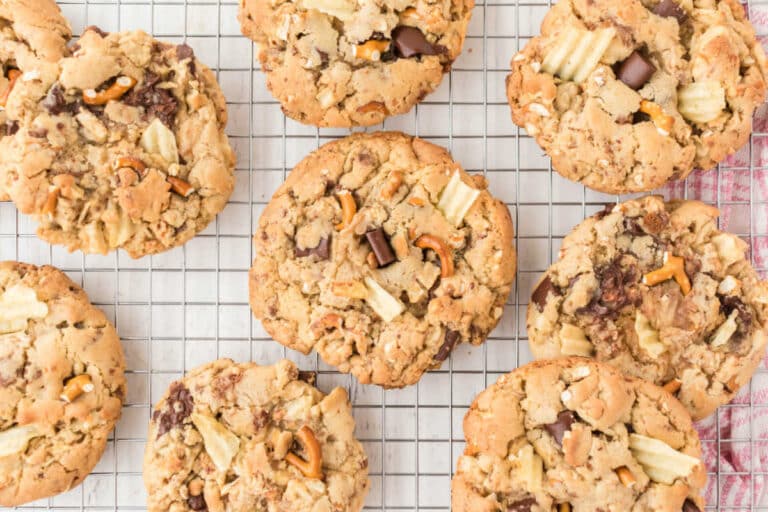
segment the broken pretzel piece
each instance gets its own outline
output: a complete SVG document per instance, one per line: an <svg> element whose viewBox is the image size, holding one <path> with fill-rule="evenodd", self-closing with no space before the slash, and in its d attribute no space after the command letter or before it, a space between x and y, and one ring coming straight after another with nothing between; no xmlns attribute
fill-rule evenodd
<svg viewBox="0 0 768 512"><path fill-rule="evenodd" d="M91 105L106 105L109 101L119 99L127 92L136 85L137 80L128 76L122 75L116 79L114 83L106 89L97 92L95 89L88 89L84 90L82 95L84 103Z"/></svg>
<svg viewBox="0 0 768 512"><path fill-rule="evenodd" d="M7 74L9 82L7 89L0 95L0 106L5 107L8 99L15 85L16 81L20 78L22 74L20 70L16 69L10 69Z"/></svg>
<svg viewBox="0 0 768 512"><path fill-rule="evenodd" d="M682 386L682 381L676 378L669 381L662 386L665 390L671 394L675 394Z"/></svg>
<svg viewBox="0 0 768 512"><path fill-rule="evenodd" d="M315 336L321 336L325 331L330 329L341 330L343 325L343 318L334 313L330 313L323 316L311 324L311 328Z"/></svg>
<svg viewBox="0 0 768 512"><path fill-rule="evenodd" d="M287 453L285 457L285 461L296 467L305 477L315 479L322 479L323 475L322 470L322 452L319 444L312 429L305 425L301 427L295 435L298 441L306 453L307 461L292 452Z"/></svg>
<svg viewBox="0 0 768 512"><path fill-rule="evenodd" d="M687 295L691 290L691 283L685 271L685 261L682 257L674 256L666 250L663 257L663 266L660 268L644 275L642 281L645 285L652 286L673 278L680 287L683 295Z"/></svg>
<svg viewBox="0 0 768 512"><path fill-rule="evenodd" d="M454 275L454 266L452 250L441 238L433 235L426 234L420 236L415 242L416 247L423 249L431 249L435 251L440 259L441 269L441 277L444 278Z"/></svg>
<svg viewBox="0 0 768 512"><path fill-rule="evenodd" d="M60 399L67 403L71 403L84 393L92 392L94 388L91 378L88 374L80 374L68 380L64 386Z"/></svg>
<svg viewBox="0 0 768 512"><path fill-rule="evenodd" d="M335 226L336 230L342 230L350 226L353 219L357 211L357 207L353 195L347 190L343 190L337 193L337 198L341 206L342 212L342 221Z"/></svg>
<svg viewBox="0 0 768 512"><path fill-rule="evenodd" d="M118 158L114 161L113 168L116 169L125 168L129 168L133 170L143 177L146 171L146 165L139 159L134 157L128 156L123 156Z"/></svg>
<svg viewBox="0 0 768 512"><path fill-rule="evenodd" d="M632 487L636 483L636 479L630 470L625 466L621 466L615 470L617 476L622 484L626 487Z"/></svg>
<svg viewBox="0 0 768 512"><path fill-rule="evenodd" d="M195 190L189 183L179 178L171 176L168 176L166 179L171 186L172 190L183 197L189 197Z"/></svg>
<svg viewBox="0 0 768 512"><path fill-rule="evenodd" d="M368 290L364 283L357 281L334 281L331 285L331 290L333 294L338 296L356 299L365 299L368 295Z"/></svg>
<svg viewBox="0 0 768 512"><path fill-rule="evenodd" d="M660 134L667 137L671 132L674 122L674 118L671 116L666 114L661 106L651 101L645 100L640 101L640 111L650 116L651 119Z"/></svg>
<svg viewBox="0 0 768 512"><path fill-rule="evenodd" d="M390 41L386 40L382 40L370 39L364 43L353 46L353 57L371 61L380 61L382 53L386 52L390 45Z"/></svg>
<svg viewBox="0 0 768 512"><path fill-rule="evenodd" d="M393 171L389 176L386 183L384 185L381 190L381 196L386 199L390 199L397 191L402 183L403 183L404 177L403 173L400 171Z"/></svg>
<svg viewBox="0 0 768 512"><path fill-rule="evenodd" d="M42 214L52 214L55 212L59 197L60 191L59 187L54 187L50 189L45 202L42 208Z"/></svg>

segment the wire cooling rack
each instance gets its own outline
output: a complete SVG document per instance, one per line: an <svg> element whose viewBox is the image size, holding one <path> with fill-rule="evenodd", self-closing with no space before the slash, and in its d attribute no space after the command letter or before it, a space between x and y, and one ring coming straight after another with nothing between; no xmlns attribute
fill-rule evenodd
<svg viewBox="0 0 768 512"><path fill-rule="evenodd" d="M237 3L230 0L87 1L59 3L77 33L90 24L108 31L143 29L162 39L191 44L199 58L215 70L228 100L230 139L238 154L237 187L227 208L208 229L180 249L134 261L123 252L103 257L69 253L36 239L32 222L17 214L11 203L0 203L0 258L52 264L66 271L113 320L123 340L128 366L128 392L123 414L100 463L83 485L65 494L19 508L25 510L144 510L145 497L141 475L143 450L151 408L171 382L187 370L218 357L270 363L287 356L305 369L318 371L318 386L325 391L339 384L350 390L359 436L368 454L372 486L365 506L368 511L447 511L450 507L450 481L457 456L463 451L462 419L474 396L504 373L531 360L526 341L525 312L532 285L556 255L562 238L577 221L619 198L596 193L558 177L534 141L511 123L503 85L511 56L534 35L551 3L546 1L477 0L463 53L440 88L409 114L388 120L382 127L418 135L449 148L468 171L485 173L494 194L507 202L515 222L520 267L500 325L485 345L473 348L459 347L441 369L425 375L417 386L385 392L374 386L365 386L323 364L314 354L304 356L272 342L248 310L247 273L252 257L251 235L262 208L293 166L310 151L347 131L306 127L285 118L265 86L251 42L241 36L236 18ZM768 511L763 485L768 478L764 454L768 449L768 437L756 418L767 409L752 391L768 388L768 370L762 369L738 400L720 409L703 438L704 449L717 455L709 465L708 510ZM706 178L715 185L702 188L695 177L665 190L667 196L700 198L723 208L728 229L767 249L753 262L765 276L768 245L768 151L767 108L763 107L748 146ZM748 7L760 33L768 35L768 0L753 0ZM721 418L738 411L746 420L746 429L726 429ZM725 452L735 447L748 457L739 468L725 462ZM729 500L734 485L745 485L747 496L740 504Z"/></svg>

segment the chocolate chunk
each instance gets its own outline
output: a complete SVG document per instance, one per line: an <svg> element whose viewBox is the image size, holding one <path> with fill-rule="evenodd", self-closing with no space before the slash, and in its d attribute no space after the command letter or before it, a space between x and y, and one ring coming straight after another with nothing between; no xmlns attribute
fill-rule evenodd
<svg viewBox="0 0 768 512"><path fill-rule="evenodd" d="M530 512L533 506L537 504L536 498L531 497L520 500L511 503L507 508L507 512Z"/></svg>
<svg viewBox="0 0 768 512"><path fill-rule="evenodd" d="M594 216L596 220L600 220L612 213L613 210L616 205L616 203L608 203L606 204L605 204L603 209L597 212Z"/></svg>
<svg viewBox="0 0 768 512"><path fill-rule="evenodd" d="M639 304L642 299L636 286L639 282L640 278L639 270L633 262L629 262L622 267L622 257L620 256L607 265L597 268L595 272L600 286L590 303L586 306L577 311L577 313L587 313L599 317L615 316L622 308L630 304Z"/></svg>
<svg viewBox="0 0 768 512"><path fill-rule="evenodd" d="M664 17L673 17L677 19L679 24L682 24L688 17L687 13L675 0L662 0L653 10L654 14Z"/></svg>
<svg viewBox="0 0 768 512"><path fill-rule="evenodd" d="M155 411L153 415L153 419L158 425L158 438L168 432L168 431L181 425L186 418L190 415L193 409L193 400L191 394L187 388L179 382L174 382L170 388L169 395L162 410Z"/></svg>
<svg viewBox="0 0 768 512"><path fill-rule="evenodd" d="M97 26L95 25L90 25L83 30L83 33L90 31L94 32L101 36L103 38L108 37L109 33L104 31Z"/></svg>
<svg viewBox="0 0 768 512"><path fill-rule="evenodd" d="M67 104L64 94L64 90L58 82L51 87L41 105L52 115L58 115L67 112L74 113L78 108L76 104Z"/></svg>
<svg viewBox="0 0 768 512"><path fill-rule="evenodd" d="M365 235L380 267L386 266L396 260L395 256L390 246L385 233L383 229L380 227L373 230L367 231Z"/></svg>
<svg viewBox="0 0 768 512"><path fill-rule="evenodd" d="M566 410L559 413L556 422L543 426L551 436L555 438L556 442L561 446L564 435L566 432L570 431L571 427L575 420L574 412Z"/></svg>
<svg viewBox="0 0 768 512"><path fill-rule="evenodd" d="M187 503L190 509L197 511L202 511L207 510L207 505L202 494L197 496L192 496L188 498Z"/></svg>
<svg viewBox="0 0 768 512"><path fill-rule="evenodd" d="M428 42L425 35L417 27L403 26L398 26L392 32L392 38L397 57L408 58L421 55L436 55L446 53L447 49L441 45L434 45Z"/></svg>
<svg viewBox="0 0 768 512"><path fill-rule="evenodd" d="M744 303L738 296L719 296L721 303L720 310L726 317L730 316L735 309L737 312L740 325L740 330L744 331L748 331L752 323L753 319L751 308Z"/></svg>
<svg viewBox="0 0 768 512"><path fill-rule="evenodd" d="M178 60L181 61L194 56L194 51L189 45L185 44L181 44L176 46L176 55Z"/></svg>
<svg viewBox="0 0 768 512"><path fill-rule="evenodd" d="M701 512L700 508L691 500L690 499L686 499L684 503L682 508L682 512Z"/></svg>
<svg viewBox="0 0 768 512"><path fill-rule="evenodd" d="M253 424L256 431L257 432L261 431L267 424L269 420L269 414L267 410L263 409L259 409L258 411L254 412L253 417Z"/></svg>
<svg viewBox="0 0 768 512"><path fill-rule="evenodd" d="M299 257L306 257L314 254L321 260L328 260L330 253L330 237L320 239L318 246L311 248L307 248L301 249L296 247L294 251L294 256L298 258Z"/></svg>
<svg viewBox="0 0 768 512"><path fill-rule="evenodd" d="M617 74L617 78L634 90L638 90L644 86L656 71L656 67L637 51L634 51L620 66Z"/></svg>
<svg viewBox="0 0 768 512"><path fill-rule="evenodd" d="M317 372L311 371L299 371L298 376L298 380L300 380L314 386L316 382L317 376Z"/></svg>
<svg viewBox="0 0 768 512"><path fill-rule="evenodd" d="M45 128L34 128L36 129L32 129L28 130L28 132L29 136L37 138L44 138L48 135L48 130Z"/></svg>
<svg viewBox="0 0 768 512"><path fill-rule="evenodd" d="M19 126L18 121L6 121L6 123L0 126L0 136L13 135L18 132Z"/></svg>
<svg viewBox="0 0 768 512"><path fill-rule="evenodd" d="M155 117L159 119L167 126L172 128L174 124L176 113L178 109L178 101L168 89L159 88L158 85L161 81L161 77L151 72L147 72L144 77L142 85L135 87L123 97L123 102L130 106L142 107L145 111L144 118L149 119Z"/></svg>
<svg viewBox="0 0 768 512"><path fill-rule="evenodd" d="M456 344L460 341L461 337L459 332L448 329L445 334L443 343L433 358L434 361L441 362L445 360L449 355L452 351Z"/></svg>
<svg viewBox="0 0 768 512"><path fill-rule="evenodd" d="M551 293L557 296L561 295L560 291L555 286L547 274L534 291L532 295L531 299L536 305L538 310L542 312L546 304L547 297Z"/></svg>

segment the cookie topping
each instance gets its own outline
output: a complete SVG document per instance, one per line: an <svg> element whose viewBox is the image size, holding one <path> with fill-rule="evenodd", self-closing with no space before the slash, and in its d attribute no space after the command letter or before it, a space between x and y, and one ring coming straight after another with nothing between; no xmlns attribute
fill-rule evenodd
<svg viewBox="0 0 768 512"><path fill-rule="evenodd" d="M379 61L383 53L389 48L390 44L389 40L381 40L371 39L362 44L357 45L353 47L353 56L356 58L372 61Z"/></svg>
<svg viewBox="0 0 768 512"><path fill-rule="evenodd" d="M123 100L125 104L132 106L143 107L145 111L145 115L147 119L155 117L161 121L165 126L172 127L175 123L175 119L178 108L178 101L170 91L158 86L161 82L161 76L149 71L144 74L143 84L139 87L133 88L129 93L125 95Z"/></svg>
<svg viewBox="0 0 768 512"><path fill-rule="evenodd" d="M666 114L661 106L651 101L641 99L639 111L648 115L659 133L664 136L669 136L674 124L674 118L671 116Z"/></svg>
<svg viewBox="0 0 768 512"><path fill-rule="evenodd" d="M701 512L701 509L690 499L686 499L684 503L682 508L682 512Z"/></svg>
<svg viewBox="0 0 768 512"><path fill-rule="evenodd" d="M444 341L433 358L435 361L440 362L444 361L450 354L454 348L457 343L461 340L461 336L459 332L447 329L444 336Z"/></svg>
<svg viewBox="0 0 768 512"><path fill-rule="evenodd" d="M377 282L373 279L369 277L365 277L365 282L369 292L365 299L369 306L386 322L390 322L404 311L405 307L398 299L394 297L388 292Z"/></svg>
<svg viewBox="0 0 768 512"><path fill-rule="evenodd" d="M104 105L111 101L119 99L129 91L137 82L134 78L127 76L119 76L110 86L97 92L95 89L87 89L83 91L83 102L89 105Z"/></svg>
<svg viewBox="0 0 768 512"><path fill-rule="evenodd" d="M186 181L176 177L172 176L168 176L166 179L171 186L171 190L172 190L179 195L185 198L189 197L195 191L194 187Z"/></svg>
<svg viewBox="0 0 768 512"><path fill-rule="evenodd" d="M453 257L453 253L450 247L440 238L429 234L425 234L420 236L414 243L415 246L422 249L430 249L435 251L439 258L441 269L441 277L444 278L451 277L455 273Z"/></svg>
<svg viewBox="0 0 768 512"><path fill-rule="evenodd" d="M0 95L0 107L4 107L6 104L9 96L16 82L22 75L21 71L17 69L10 69L7 73L8 85L6 89Z"/></svg>
<svg viewBox="0 0 768 512"><path fill-rule="evenodd" d="M535 498L530 497L520 500L516 501L510 504L507 508L507 512L531 512L533 506L538 504Z"/></svg>
<svg viewBox="0 0 768 512"><path fill-rule="evenodd" d="M65 98L63 89L58 82L51 87L41 105L52 115L58 115L66 111L72 112L76 110L77 106L73 104L72 105L68 105Z"/></svg>
<svg viewBox="0 0 768 512"><path fill-rule="evenodd" d="M476 200L480 193L480 191L465 184L462 180L459 172L454 172L450 180L442 192L437 207L454 226L459 226L463 220L464 217Z"/></svg>
<svg viewBox="0 0 768 512"><path fill-rule="evenodd" d="M240 444L240 439L217 420L207 415L192 413L190 418L195 427L200 433L203 438L205 449L219 471L226 472L230 468L232 460L239 450Z"/></svg>
<svg viewBox="0 0 768 512"><path fill-rule="evenodd" d="M312 255L316 255L321 260L327 260L330 256L330 237L326 237L321 239L316 247L312 248L305 248L301 249L297 246L294 250L294 256L298 258L301 257L306 257Z"/></svg>
<svg viewBox="0 0 768 512"><path fill-rule="evenodd" d="M731 338L738 328L736 320L739 314L737 310L734 309L724 322L720 325L712 336L709 341L710 345L714 348L725 345Z"/></svg>
<svg viewBox="0 0 768 512"><path fill-rule="evenodd" d="M143 149L149 153L158 155L169 164L179 162L179 158L176 140L174 133L159 119L154 119L145 130L142 135L140 140L140 144Z"/></svg>
<svg viewBox="0 0 768 512"><path fill-rule="evenodd" d="M604 28L591 31L573 27L569 27L561 37L561 38L553 43L542 63L541 69L547 73L557 76L566 81L581 82L587 78L598 65L603 55L608 48L616 33L614 28Z"/></svg>
<svg viewBox="0 0 768 512"><path fill-rule="evenodd" d="M546 275L533 292L531 299L537 307L539 311L543 311L550 293L556 296L560 296L561 292L556 288L549 275Z"/></svg>
<svg viewBox="0 0 768 512"><path fill-rule="evenodd" d="M83 394L91 392L95 389L91 377L87 374L80 374L68 380L65 385L62 394L60 395L60 399L67 403L71 403Z"/></svg>
<svg viewBox="0 0 768 512"><path fill-rule="evenodd" d="M634 456L643 468L644 472L654 481L670 485L678 478L685 478L692 472L695 467L701 464L700 460L674 449L662 440L633 433L629 437L629 446Z"/></svg>
<svg viewBox="0 0 768 512"><path fill-rule="evenodd" d="M319 479L323 479L322 466L322 452L319 444L312 429L305 425L295 434L296 439L301 445L305 454L306 460L291 452L285 455L285 460L300 470L302 474L308 478Z"/></svg>
<svg viewBox="0 0 768 512"><path fill-rule="evenodd" d="M0 297L0 334L5 334L26 330L29 320L40 319L44 318L48 313L49 309L46 303L38 300L37 295L34 289L18 284L6 289Z"/></svg>
<svg viewBox="0 0 768 512"><path fill-rule="evenodd" d="M682 380L676 378L669 381L662 386L666 391L673 395L681 388L682 384Z"/></svg>
<svg viewBox="0 0 768 512"><path fill-rule="evenodd" d="M195 511L202 511L207 510L207 505L203 495L199 495L195 496L190 496L187 500L187 504L189 508Z"/></svg>
<svg viewBox="0 0 768 512"><path fill-rule="evenodd" d="M694 82L682 87L678 91L678 110L683 117L690 121L703 124L713 121L719 117L726 107L725 90L719 82L713 81L705 81L701 82Z"/></svg>
<svg viewBox="0 0 768 512"><path fill-rule="evenodd" d="M556 422L549 424L543 426L551 436L555 439L558 444L562 446L563 438L565 433L570 431L572 425L575 421L575 416L573 412L566 409L558 414Z"/></svg>
<svg viewBox="0 0 768 512"><path fill-rule="evenodd" d="M176 46L176 55L178 60L182 61L186 59L194 57L194 51L189 45L185 44L181 44Z"/></svg>
<svg viewBox="0 0 768 512"><path fill-rule="evenodd" d="M680 25L688 18L687 12L674 0L662 0L653 10L654 14L663 17L675 17Z"/></svg>
<svg viewBox="0 0 768 512"><path fill-rule="evenodd" d="M434 45L429 42L422 31L415 27L407 26L399 26L392 31L392 35L394 46L396 53L399 57L408 58L415 56L426 55L438 55L446 52L446 48L440 45Z"/></svg>
<svg viewBox="0 0 768 512"><path fill-rule="evenodd" d="M586 357L590 357L594 351L594 346L587 338L585 333L582 329L575 325L564 323L559 333L561 344L561 352L565 355L570 355Z"/></svg>
<svg viewBox="0 0 768 512"><path fill-rule="evenodd" d="M29 425L17 426L0 432L0 458L22 452L27 448L29 441L37 437L44 435L35 424L27 424Z"/></svg>
<svg viewBox="0 0 768 512"><path fill-rule="evenodd" d="M390 246L383 229L381 227L365 232L365 236L376 258L379 267L383 267L390 264L396 260L395 256Z"/></svg>
<svg viewBox="0 0 768 512"><path fill-rule="evenodd" d="M348 190L342 190L336 194L338 200L341 206L342 212L342 221L334 227L338 230L342 230L350 226L353 219L357 211L357 206L354 198Z"/></svg>
<svg viewBox="0 0 768 512"><path fill-rule="evenodd" d="M174 428L180 426L191 413L193 409L193 399L191 394L187 388L181 383L176 382L171 385L164 409L155 411L153 419L158 425L158 438Z"/></svg>
<svg viewBox="0 0 768 512"><path fill-rule="evenodd" d="M691 283L685 271L685 261L682 257L674 256L670 252L665 252L664 254L662 267L643 276L642 282L648 286L652 286L673 278L680 287L683 295L687 295L691 290Z"/></svg>
<svg viewBox="0 0 768 512"><path fill-rule="evenodd" d="M620 66L617 74L617 78L634 90L639 90L646 84L656 71L656 67L638 51L633 51L630 55Z"/></svg>
<svg viewBox="0 0 768 512"><path fill-rule="evenodd" d="M636 479L630 470L625 466L621 466L615 470L617 476L621 482L625 487L632 487L636 483Z"/></svg>

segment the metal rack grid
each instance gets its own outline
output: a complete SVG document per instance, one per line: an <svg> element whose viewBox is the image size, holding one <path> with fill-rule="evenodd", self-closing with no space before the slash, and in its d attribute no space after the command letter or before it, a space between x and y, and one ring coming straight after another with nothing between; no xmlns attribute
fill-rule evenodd
<svg viewBox="0 0 768 512"><path fill-rule="evenodd" d="M500 325L483 347L458 347L440 370L426 374L417 386L385 392L374 386L365 386L323 364L314 354L303 356L272 342L250 313L247 301L247 273L252 257L250 236L262 207L296 162L324 142L347 132L306 127L285 118L265 87L251 43L239 34L236 0L66 0L59 3L77 33L92 23L110 31L141 28L171 42L187 41L202 61L214 68L227 97L230 116L228 132L238 155L236 190L225 212L204 232L183 247L160 255L133 261L123 252L104 257L69 254L36 239L32 222L17 214L11 203L0 203L0 258L52 264L66 271L114 321L122 338L128 361L128 395L122 418L99 465L83 485L63 495L24 506L19 510L143 510L145 501L141 475L142 453L151 407L171 382L192 367L220 356L269 363L286 356L305 369L318 371L318 386L326 391L337 384L347 388L353 401L358 433L369 455L372 486L365 508L369 511L445 511L450 509L450 480L456 459L463 449L461 421L475 394L506 372L530 360L524 322L527 300L536 278L556 256L561 239L577 220L620 198L593 192L558 177L534 141L511 123L503 89L510 57L535 34L551 0L478 0L463 53L439 89L408 115L387 120L382 127L414 134L448 147L468 171L483 172L491 184L491 191L508 203L515 225L520 268ZM734 403L723 407L702 431L704 449L718 455L709 467L708 510L768 511L768 498L763 488L768 478L768 439L762 417L768 413L768 398L754 392L768 387L768 369L763 365L749 387ZM763 106L748 146L716 171L714 190L698 187L699 174L663 191L667 196L699 198L724 208L724 226L768 251L768 186L755 183L768 180L768 108ZM768 37L768 0L747 2L759 33ZM744 481L748 487L748 500L735 505L727 496ZM734 469L726 453L741 450L747 461ZM736 417L745 421L739 428L725 428ZM766 275L766 259L754 263Z"/></svg>

